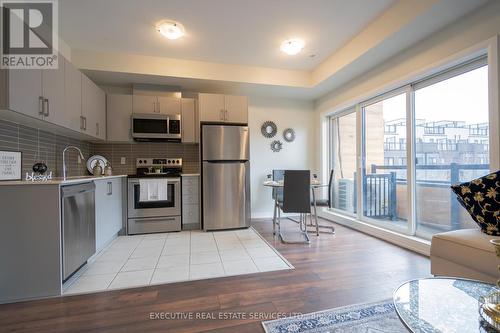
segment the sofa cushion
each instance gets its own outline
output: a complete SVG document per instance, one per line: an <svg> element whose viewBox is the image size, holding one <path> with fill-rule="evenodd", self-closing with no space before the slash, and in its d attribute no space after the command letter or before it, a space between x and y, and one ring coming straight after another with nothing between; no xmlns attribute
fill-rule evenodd
<svg viewBox="0 0 500 333"><path fill-rule="evenodd" d="M483 232L490 235L500 236L500 170L480 178L475 179L469 182L451 186L461 204L469 213L473 219L480 227Z"/></svg>
<svg viewBox="0 0 500 333"><path fill-rule="evenodd" d="M500 239L500 237L495 237L484 234L478 229L463 229L454 231L437 234L433 236L431 246L431 261L433 256L439 257L483 273L493 276L499 275L497 268L498 259L496 256L494 247L490 242L491 239Z"/></svg>

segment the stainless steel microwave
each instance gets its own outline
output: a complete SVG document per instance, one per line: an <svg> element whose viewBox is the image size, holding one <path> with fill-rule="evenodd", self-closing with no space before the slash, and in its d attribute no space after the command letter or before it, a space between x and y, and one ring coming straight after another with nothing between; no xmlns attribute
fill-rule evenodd
<svg viewBox="0 0 500 333"><path fill-rule="evenodd" d="M181 116L176 114L171 115L167 114L154 113L150 114L140 113L134 113L132 116L132 136L136 141L158 140L181 141Z"/></svg>

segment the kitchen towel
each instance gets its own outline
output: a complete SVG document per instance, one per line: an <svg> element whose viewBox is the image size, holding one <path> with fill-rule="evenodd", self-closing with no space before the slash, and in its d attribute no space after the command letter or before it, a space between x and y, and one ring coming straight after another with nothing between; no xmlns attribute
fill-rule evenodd
<svg viewBox="0 0 500 333"><path fill-rule="evenodd" d="M161 179L139 179L140 194L139 201L143 202L150 201L168 201L168 183L167 179L163 178Z"/></svg>

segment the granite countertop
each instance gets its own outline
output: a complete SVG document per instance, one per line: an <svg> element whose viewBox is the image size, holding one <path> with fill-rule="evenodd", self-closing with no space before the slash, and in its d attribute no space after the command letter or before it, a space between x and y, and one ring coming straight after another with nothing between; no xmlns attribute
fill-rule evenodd
<svg viewBox="0 0 500 333"><path fill-rule="evenodd" d="M0 186L15 185L68 185L97 180L113 179L114 178L127 177L127 175L113 175L111 176L85 176L69 177L65 180L61 177L56 177L49 181L28 181L24 180L20 181L0 181Z"/></svg>

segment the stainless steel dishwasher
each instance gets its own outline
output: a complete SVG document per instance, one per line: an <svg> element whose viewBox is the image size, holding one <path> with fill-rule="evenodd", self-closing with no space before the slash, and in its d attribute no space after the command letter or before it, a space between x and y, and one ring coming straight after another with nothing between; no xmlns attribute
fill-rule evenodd
<svg viewBox="0 0 500 333"><path fill-rule="evenodd" d="M87 262L87 261L95 252L95 184L90 182L80 184L61 186L62 210L62 250L63 268L62 272L63 276L63 281L67 280L71 275Z"/></svg>

